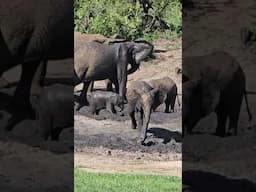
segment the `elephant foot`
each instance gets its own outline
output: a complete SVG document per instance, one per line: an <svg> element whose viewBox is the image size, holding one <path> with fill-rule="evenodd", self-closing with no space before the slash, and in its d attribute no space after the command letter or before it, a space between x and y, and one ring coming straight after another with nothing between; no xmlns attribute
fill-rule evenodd
<svg viewBox="0 0 256 192"><path fill-rule="evenodd" d="M137 127L133 125L131 127L132 129L136 129Z"/></svg>
<svg viewBox="0 0 256 192"><path fill-rule="evenodd" d="M76 111L80 111L81 108L85 106L89 106L85 104L78 104L78 107L77 105Z"/></svg>
<svg viewBox="0 0 256 192"><path fill-rule="evenodd" d="M144 145L145 145L145 140L143 139L138 139L137 142L137 144Z"/></svg>
<svg viewBox="0 0 256 192"><path fill-rule="evenodd" d="M8 123L6 127L5 128L6 131L12 131L15 126L24 119L20 118L15 117L17 116L12 116L8 121Z"/></svg>
<svg viewBox="0 0 256 192"><path fill-rule="evenodd" d="M145 143L146 137L141 136L137 141L138 144L145 145Z"/></svg>

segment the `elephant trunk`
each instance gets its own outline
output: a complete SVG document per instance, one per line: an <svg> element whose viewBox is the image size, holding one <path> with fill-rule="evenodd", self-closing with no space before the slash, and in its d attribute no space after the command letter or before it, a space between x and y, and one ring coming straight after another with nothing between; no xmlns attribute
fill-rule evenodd
<svg viewBox="0 0 256 192"><path fill-rule="evenodd" d="M151 54L152 54L154 47L152 44L148 43L143 43L146 45L142 47L142 50L144 51L139 50L141 51L138 51L138 53L135 53L135 62L138 64Z"/></svg>
<svg viewBox="0 0 256 192"><path fill-rule="evenodd" d="M126 93L127 75L128 58L127 53L128 52L127 49L123 46L121 44L119 51L119 57L120 59L117 68L117 76L119 88L119 94L121 97L124 105L126 98Z"/></svg>

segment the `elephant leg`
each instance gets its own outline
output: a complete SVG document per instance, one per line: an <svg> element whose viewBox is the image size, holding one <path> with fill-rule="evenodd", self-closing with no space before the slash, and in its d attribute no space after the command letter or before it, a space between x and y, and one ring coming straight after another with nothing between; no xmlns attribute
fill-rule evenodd
<svg viewBox="0 0 256 192"><path fill-rule="evenodd" d="M113 90L112 85L111 81L112 81L115 87L115 92L118 93L119 93L119 84L117 79L115 78L111 79L108 83L108 86L111 86L112 92Z"/></svg>
<svg viewBox="0 0 256 192"><path fill-rule="evenodd" d="M88 105L89 105L87 98L87 91L91 82L92 81L87 81L89 82L84 82L83 84L83 88L81 93L79 97L79 101L78 106L76 110L79 111L83 106Z"/></svg>
<svg viewBox="0 0 256 192"><path fill-rule="evenodd" d="M234 132L234 135L237 135L238 122L239 116L239 112L234 112L236 113L232 112L234 113L230 115L229 118L229 135L230 133L230 132L233 128Z"/></svg>
<svg viewBox="0 0 256 192"><path fill-rule="evenodd" d="M138 129L141 130L143 125L143 110L139 110L137 113L139 114L138 119Z"/></svg>
<svg viewBox="0 0 256 192"><path fill-rule="evenodd" d="M8 121L7 127L5 129L9 131L13 129L16 124L27 118L31 118L34 119L35 117L35 113L30 103L30 92L33 79L37 69L39 67L40 61L35 61L31 62L23 63L22 67L22 71L20 80L15 91L11 105L12 113L13 113L11 117Z"/></svg>
<svg viewBox="0 0 256 192"><path fill-rule="evenodd" d="M131 119L131 127L132 129L136 129L137 127L137 123L135 117L135 107L133 105L129 104L128 109L128 113Z"/></svg>
<svg viewBox="0 0 256 192"><path fill-rule="evenodd" d="M143 125L141 127L140 134L139 143L143 144L145 141L147 137L147 126L145 126L146 121L145 123L144 121L146 120L142 117L144 117L144 112L142 109L140 112L140 116L139 118L141 122L139 123Z"/></svg>
<svg viewBox="0 0 256 192"><path fill-rule="evenodd" d="M170 105L169 101L165 101L165 113L174 112L174 107L171 107L171 110L169 110Z"/></svg>
<svg viewBox="0 0 256 192"><path fill-rule="evenodd" d="M229 130L228 128L229 134L232 129L233 129L234 131L234 135L237 135L238 122L239 118L240 111L243 97L243 95L241 95L241 96L237 98L237 100L232 102L232 103L229 104Z"/></svg>
<svg viewBox="0 0 256 192"><path fill-rule="evenodd" d="M112 91L113 93L113 90L112 81L108 79L107 78L106 83L107 91Z"/></svg>
<svg viewBox="0 0 256 192"><path fill-rule="evenodd" d="M217 120L218 124L217 122L216 135L219 136L224 137L225 135L226 124L228 115L228 113L225 106L223 105L224 106L219 105L217 108L216 112L217 116Z"/></svg>
<svg viewBox="0 0 256 192"><path fill-rule="evenodd" d="M115 87L115 93L118 93L120 96L119 91L120 90L118 81L115 77L112 81ZM125 93L124 97L124 101L122 102L127 103L127 98ZM112 85L111 84L111 86L112 86Z"/></svg>
<svg viewBox="0 0 256 192"><path fill-rule="evenodd" d="M88 88L90 92L93 92L94 86L94 81L92 81L89 86L89 88Z"/></svg>
<svg viewBox="0 0 256 192"><path fill-rule="evenodd" d="M107 109L110 113L115 114L116 114L116 111L114 105L112 103L108 103L107 105Z"/></svg>
<svg viewBox="0 0 256 192"><path fill-rule="evenodd" d="M64 128L65 127L57 127L53 129L51 133L51 140L54 141L58 141L59 140L59 136L61 132Z"/></svg>
<svg viewBox="0 0 256 192"><path fill-rule="evenodd" d="M129 113L129 115L131 119L132 124L131 128L134 129L138 128L137 127L137 123L135 117L135 111L133 111Z"/></svg>
<svg viewBox="0 0 256 192"><path fill-rule="evenodd" d="M165 101L165 113L174 112L174 110L175 98L173 97L167 97ZM170 106L171 104L171 111L169 110Z"/></svg>
<svg viewBox="0 0 256 192"><path fill-rule="evenodd" d="M96 112L96 104L95 103L91 103L89 109L89 111L93 116Z"/></svg>
<svg viewBox="0 0 256 192"><path fill-rule="evenodd" d="M44 114L39 114L38 124L37 124L39 132L40 137L45 141L47 140L50 134L52 127L52 122L50 117L47 117L50 115L46 113Z"/></svg>
<svg viewBox="0 0 256 192"><path fill-rule="evenodd" d="M176 99L176 94L172 96L170 100L170 104L169 102L170 105L169 106L171 107L171 111L174 112L175 105Z"/></svg>
<svg viewBox="0 0 256 192"><path fill-rule="evenodd" d="M97 114L98 116L101 109L96 109L95 112L96 116Z"/></svg>

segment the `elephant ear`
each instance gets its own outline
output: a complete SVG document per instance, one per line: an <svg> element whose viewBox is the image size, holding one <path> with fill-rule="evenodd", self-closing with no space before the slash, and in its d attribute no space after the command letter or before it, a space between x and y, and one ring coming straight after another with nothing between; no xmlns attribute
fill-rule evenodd
<svg viewBox="0 0 256 192"><path fill-rule="evenodd" d="M135 64L140 65L140 62L144 60L148 57L152 55L154 47L153 44L150 43L144 40L136 40L134 41L133 50L133 57L134 63L137 63Z"/></svg>

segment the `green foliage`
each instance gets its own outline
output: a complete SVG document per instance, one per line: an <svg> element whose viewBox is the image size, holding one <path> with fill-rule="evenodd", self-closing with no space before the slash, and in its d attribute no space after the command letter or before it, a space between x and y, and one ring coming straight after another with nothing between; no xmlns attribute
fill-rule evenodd
<svg viewBox="0 0 256 192"><path fill-rule="evenodd" d="M75 0L75 30L85 33L98 33L102 34L106 36L111 36L115 34L119 34L123 37L130 38L134 39L134 38L146 36L146 37L155 38L158 36L164 36L169 37L176 36L181 34L181 5L180 0L157 0L153 1L153 9L149 9L149 14L152 19L146 22L149 22L145 24L145 19L146 15L143 11L143 8L139 1L129 0ZM161 27L156 27L161 25L161 21L170 27L169 29L165 30L161 29ZM154 27L149 25L154 24ZM157 21L159 23L157 26Z"/></svg>
<svg viewBox="0 0 256 192"><path fill-rule="evenodd" d="M181 178L169 176L145 175L116 174L102 173L90 173L81 171L77 169L75 171L75 192L82 192L86 191L91 192L176 192L181 191Z"/></svg>
<svg viewBox="0 0 256 192"><path fill-rule="evenodd" d="M75 30L86 33L99 33L108 36L115 34L119 34L128 37L134 37L142 35L141 26L143 13L138 3L134 4L130 3L126 0L81 0L76 0L75 5Z"/></svg>

